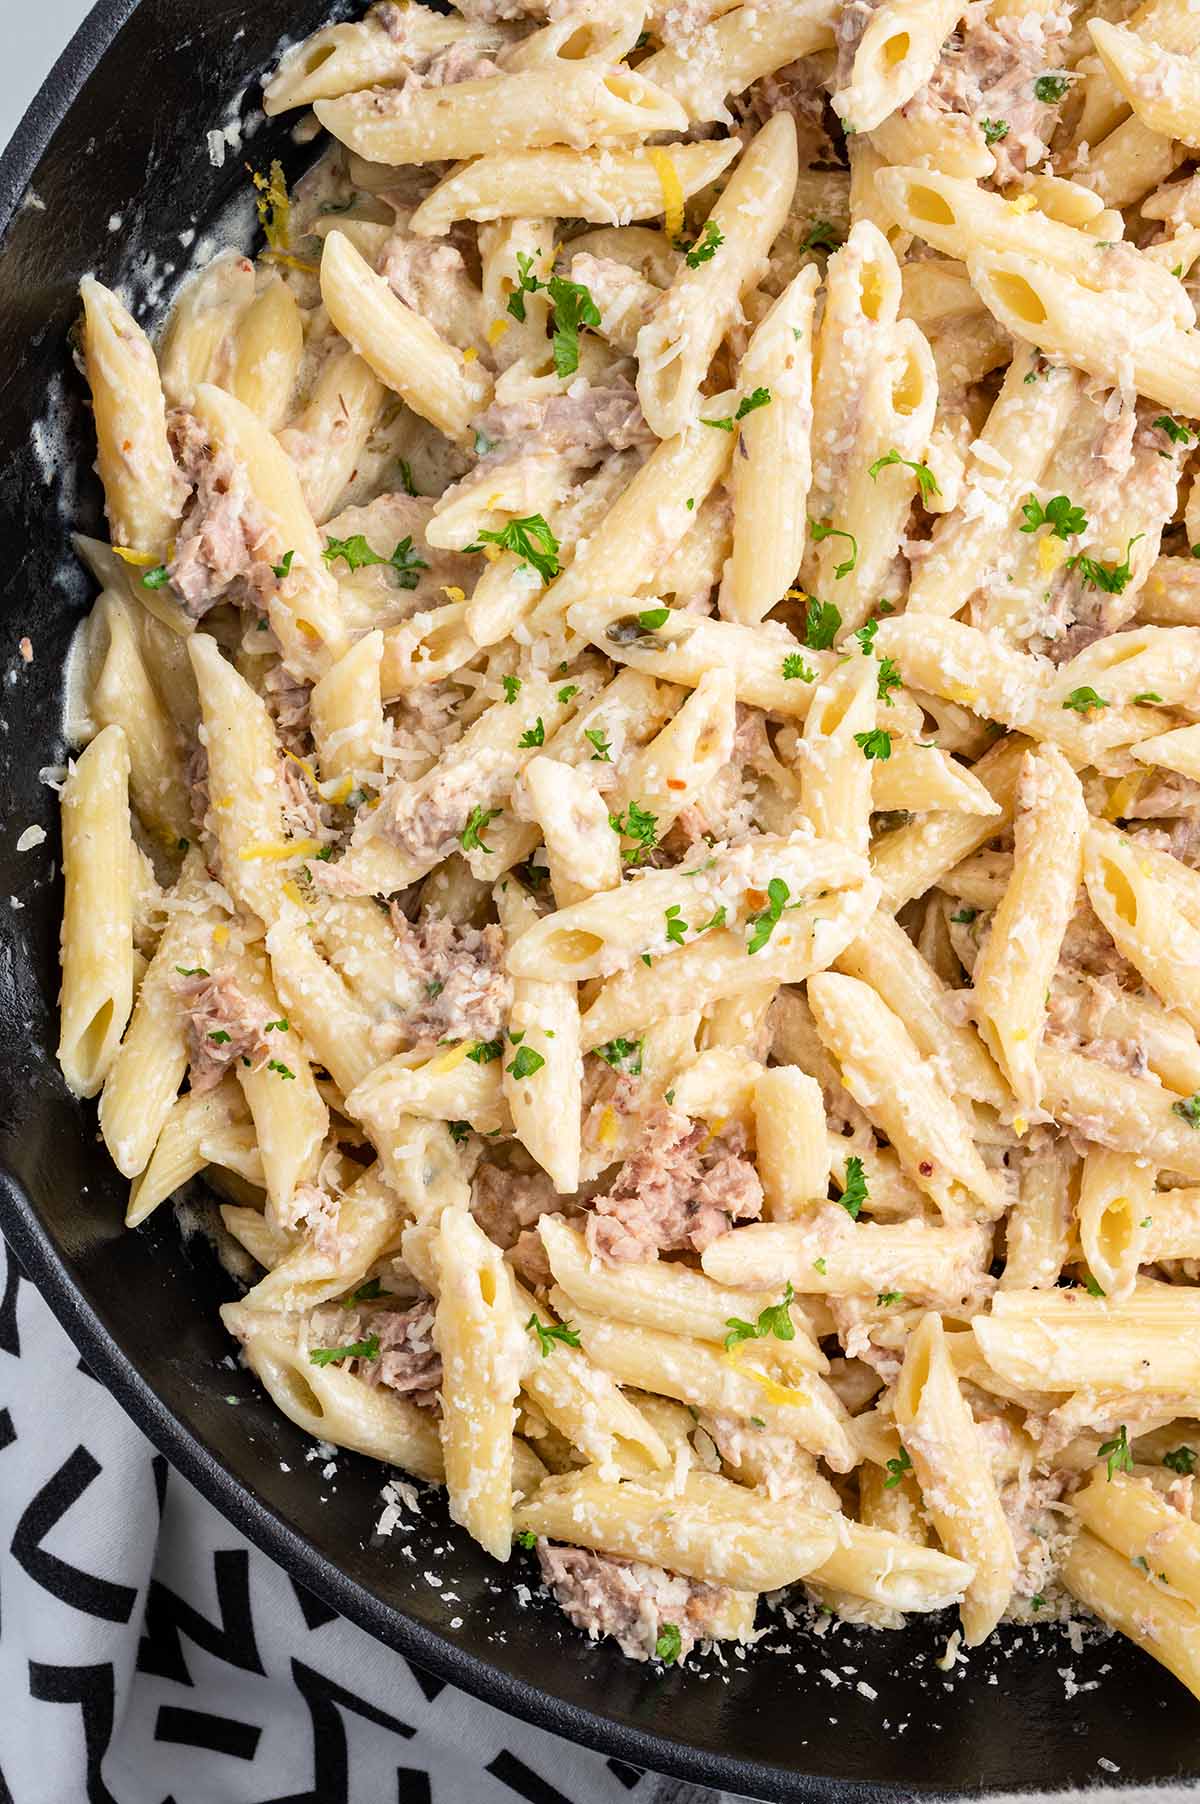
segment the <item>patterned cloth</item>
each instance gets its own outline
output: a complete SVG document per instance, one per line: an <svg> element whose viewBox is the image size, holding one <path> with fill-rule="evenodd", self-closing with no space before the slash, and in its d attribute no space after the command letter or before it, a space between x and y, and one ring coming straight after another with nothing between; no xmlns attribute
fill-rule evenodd
<svg viewBox="0 0 1200 1804"><path fill-rule="evenodd" d="M665 1781L516 1721L412 1667L293 1583L169 1466L80 1362L68 1339L12 1256L0 1245L0 1804L392 1804L721 1804L715 1794Z"/></svg>
<svg viewBox="0 0 1200 1804"><path fill-rule="evenodd" d="M83 1366L65 1334L0 1241L0 1804L402 1804L736 1804L733 1798L645 1773L521 1723L418 1670L333 1613L254 1548L165 1461ZM1088 1789L1087 1804L1197 1804L1197 1791ZM1019 1804L1065 1804L1077 1794L1023 1795Z"/></svg>

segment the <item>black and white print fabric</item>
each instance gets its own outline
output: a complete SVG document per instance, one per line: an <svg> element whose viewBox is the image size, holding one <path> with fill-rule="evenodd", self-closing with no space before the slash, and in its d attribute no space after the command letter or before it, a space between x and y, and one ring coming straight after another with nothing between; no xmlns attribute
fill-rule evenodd
<svg viewBox="0 0 1200 1804"><path fill-rule="evenodd" d="M85 1369L60 1326L0 1239L0 1804L523 1804L721 1804L715 1794L673 1784L516 1721L412 1667L296 1586L174 1471Z"/></svg>
<svg viewBox="0 0 1200 1804"><path fill-rule="evenodd" d="M0 1238L0 1804L737 1804L733 1798L647 1774L518 1722L412 1667L297 1586L167 1465L81 1363L69 1340ZM1196 1790L1088 1790L1088 1804L1198 1804ZM1062 1792L1052 1800L1023 1795L1020 1804L1068 1804Z"/></svg>

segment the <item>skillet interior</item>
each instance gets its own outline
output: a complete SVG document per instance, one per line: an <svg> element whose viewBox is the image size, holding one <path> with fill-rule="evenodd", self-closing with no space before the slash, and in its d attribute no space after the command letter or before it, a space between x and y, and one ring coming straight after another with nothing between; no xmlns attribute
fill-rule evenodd
<svg viewBox="0 0 1200 1804"><path fill-rule="evenodd" d="M820 1639L777 1623L758 1655L661 1675L583 1641L546 1607L520 1608L498 1571L427 1496L420 1526L378 1549L370 1546L382 1469L344 1454L331 1484L303 1457L309 1444L226 1359L231 1349L214 1312L230 1285L199 1241L185 1247L166 1210L134 1235L122 1232L123 1188L96 1137L94 1111L69 1098L54 1065L58 906L56 800L37 773L65 757L60 723L63 657L92 587L68 555L67 526L101 527L89 423L66 340L81 272L124 279L148 320L189 257L178 233L223 216L248 233L251 219L242 148L213 168L204 134L254 112L254 81L285 30L302 34L330 15L327 0L263 0L254 8L219 0L107 0L97 7L46 84L0 166L0 667L0 1223L92 1367L175 1464L298 1579L384 1641L493 1704L626 1759L762 1798L856 1799L997 1786L1052 1786L1114 1777L1097 1760L1116 1762L1123 1783L1195 1773L1200 1707L1159 1668L1122 1641L1091 1642L1080 1656L1056 1630L1012 1632L949 1676L933 1666L954 1623L947 1617L890 1636L839 1629ZM277 153L295 170L298 156L277 126L249 140L256 167ZM20 855L14 843L29 823L46 827L46 844ZM525 1555L516 1557L512 1582L534 1579ZM27 667L16 646L26 632L35 652ZM1100 1682L1068 1700L1070 1668L1076 1683Z"/></svg>

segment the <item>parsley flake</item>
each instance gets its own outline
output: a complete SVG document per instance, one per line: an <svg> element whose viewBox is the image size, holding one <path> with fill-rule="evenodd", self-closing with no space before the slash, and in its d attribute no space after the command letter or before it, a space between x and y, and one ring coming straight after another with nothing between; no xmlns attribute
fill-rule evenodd
<svg viewBox="0 0 1200 1804"><path fill-rule="evenodd" d="M1003 140L1008 135L1010 128L1009 123L1003 120L995 121L984 119L979 124L986 144L989 148L994 144Z"/></svg>
<svg viewBox="0 0 1200 1804"><path fill-rule="evenodd" d="M785 655L781 667L783 679L788 680L798 679L809 684L816 680L817 673L807 665L799 653Z"/></svg>
<svg viewBox="0 0 1200 1804"><path fill-rule="evenodd" d="M1050 526L1053 536L1065 541L1071 536L1080 534L1087 530L1088 520L1084 512L1065 495L1055 495L1044 505L1031 493L1021 507L1026 523L1018 529L1023 533L1033 533L1044 524Z"/></svg>
<svg viewBox="0 0 1200 1804"><path fill-rule="evenodd" d="M876 480L881 469L889 466L902 465L915 473L922 502L927 501L931 496L940 495L941 491L933 473L926 463L903 458L897 449L894 447L869 466L868 473L872 480Z"/></svg>
<svg viewBox="0 0 1200 1804"><path fill-rule="evenodd" d="M505 697L505 704L510 705L515 704L517 696L522 686L522 680L518 677L511 675L503 675L501 679Z"/></svg>
<svg viewBox="0 0 1200 1804"><path fill-rule="evenodd" d="M534 1311L525 1324L526 1331L536 1334L542 1358L548 1357L553 1350L556 1342L573 1347L580 1347L580 1334L568 1323L545 1325Z"/></svg>
<svg viewBox="0 0 1200 1804"><path fill-rule="evenodd" d="M854 734L854 739L868 761L886 761L891 758L892 748L891 734L887 730L877 728L870 731Z"/></svg>
<svg viewBox="0 0 1200 1804"><path fill-rule="evenodd" d="M593 747L592 761L611 763L611 742L607 740L603 729L599 728L584 729L584 736Z"/></svg>
<svg viewBox="0 0 1200 1804"><path fill-rule="evenodd" d="M845 1185L838 1200L853 1220L858 1220L863 1204L869 1199L869 1190L862 1159L854 1154L846 1158L845 1167Z"/></svg>
<svg viewBox="0 0 1200 1804"><path fill-rule="evenodd" d="M814 542L819 544L831 536L847 539L851 547L850 555L847 560L835 566L834 572L835 580L841 580L856 568L858 553L858 544L854 535L827 522L817 522L810 517L808 522Z"/></svg>
<svg viewBox="0 0 1200 1804"><path fill-rule="evenodd" d="M618 1037L591 1050L615 1070L625 1075L641 1076L644 1039L632 1040Z"/></svg>
<svg viewBox="0 0 1200 1804"><path fill-rule="evenodd" d="M295 554L294 550L288 550L283 557L279 565L272 565L272 573L281 581L289 575Z"/></svg>
<svg viewBox="0 0 1200 1804"><path fill-rule="evenodd" d="M1062 703L1062 708L1084 714L1108 707L1110 703L1096 692L1094 688L1085 685L1074 690Z"/></svg>
<svg viewBox="0 0 1200 1804"><path fill-rule="evenodd" d="M709 219L706 223L702 236L684 256L687 267L694 269L711 260L724 242L724 237L715 220Z"/></svg>
<svg viewBox="0 0 1200 1804"><path fill-rule="evenodd" d="M906 1472L912 1470L912 1462L907 1450L902 1448L899 1456L886 1460L886 1469L889 1475L884 1481L884 1488L894 1488L901 1483Z"/></svg>
<svg viewBox="0 0 1200 1804"><path fill-rule="evenodd" d="M746 1340L772 1336L783 1341L792 1341L795 1337L795 1328L790 1315L790 1306L796 1294L789 1280L781 1302L766 1307L760 1312L754 1324L739 1318L727 1318L725 1326L729 1329L724 1342L727 1351Z"/></svg>
<svg viewBox="0 0 1200 1804"><path fill-rule="evenodd" d="M831 648L841 624L841 615L835 604L823 602L814 597L808 597L806 610L804 644L812 650L822 650Z"/></svg>
<svg viewBox="0 0 1200 1804"><path fill-rule="evenodd" d="M464 851L477 850L489 854L494 849L485 843L481 836L487 825L503 811L498 808L486 809L481 805L477 805L472 808L467 821L459 837L459 843Z"/></svg>
<svg viewBox="0 0 1200 1804"><path fill-rule="evenodd" d="M610 826L613 831L636 842L634 848L623 852L623 861L634 864L641 863L646 859L657 844L657 817L632 800L625 815L610 813L608 817Z"/></svg>
<svg viewBox="0 0 1200 1804"><path fill-rule="evenodd" d="M1188 1476L1194 1472L1196 1465L1196 1455L1193 1449L1184 1444L1177 1448L1169 1451L1163 1455L1162 1464L1169 1469Z"/></svg>
<svg viewBox="0 0 1200 1804"><path fill-rule="evenodd" d="M363 1339L343 1346L311 1348L309 1352L310 1363L322 1367L341 1362L348 1359L362 1358L368 1360L374 1360L379 1357L380 1343L378 1335L373 1334Z"/></svg>
<svg viewBox="0 0 1200 1804"><path fill-rule="evenodd" d="M488 1041L479 1041L467 1052L466 1057L473 1062L480 1065L485 1065L502 1056L503 1046L502 1040L497 1039Z"/></svg>
<svg viewBox="0 0 1200 1804"><path fill-rule="evenodd" d="M681 1657L682 1645L681 1631L677 1624L667 1623L660 1629L655 1646L655 1658L666 1663L677 1663Z"/></svg>
<svg viewBox="0 0 1200 1804"><path fill-rule="evenodd" d="M829 220L819 219L814 221L798 247L800 255L807 251L822 251L828 254L838 249L845 241L844 235Z"/></svg>
<svg viewBox="0 0 1200 1804"><path fill-rule="evenodd" d="M1122 1424L1115 1436L1101 1444L1098 1450L1098 1458L1106 1460L1107 1470L1107 1482L1111 1482L1115 1472L1119 1471L1128 1473L1133 1470L1133 1455L1129 1445L1126 1425Z"/></svg>
<svg viewBox="0 0 1200 1804"><path fill-rule="evenodd" d="M532 1076L545 1065L544 1057L526 1045L521 1045L511 1063L506 1069L508 1074L519 1080Z"/></svg>
<svg viewBox="0 0 1200 1804"><path fill-rule="evenodd" d="M518 740L518 748L523 749L529 749L543 746L545 741L545 730L542 718L539 714L533 727L525 731Z"/></svg>
<svg viewBox="0 0 1200 1804"><path fill-rule="evenodd" d="M752 917L749 924L752 929L746 952L752 956L761 950L769 941L789 899L789 887L782 878L772 878L767 885L768 907Z"/></svg>
<svg viewBox="0 0 1200 1804"><path fill-rule="evenodd" d="M1034 82L1033 89L1036 99L1047 104L1056 104L1063 99L1070 85L1070 77L1064 73L1050 73L1039 76Z"/></svg>
<svg viewBox="0 0 1200 1804"><path fill-rule="evenodd" d="M478 536L481 542L493 543L512 554L535 570L545 586L559 574L559 543L548 523L540 513L529 516L511 519L500 531L481 531Z"/></svg>
<svg viewBox="0 0 1200 1804"><path fill-rule="evenodd" d="M1122 594L1132 577L1131 560L1132 546L1146 535L1140 532L1128 541L1124 559L1120 564L1114 565L1098 561L1080 552L1067 561L1067 570L1079 570L1085 587L1093 587L1105 593Z"/></svg>

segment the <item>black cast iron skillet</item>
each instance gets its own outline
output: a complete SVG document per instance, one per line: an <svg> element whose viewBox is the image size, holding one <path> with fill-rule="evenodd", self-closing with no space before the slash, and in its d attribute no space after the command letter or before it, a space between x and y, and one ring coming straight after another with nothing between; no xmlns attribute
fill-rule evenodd
<svg viewBox="0 0 1200 1804"><path fill-rule="evenodd" d="M898 1635L835 1629L822 1638L777 1624L756 1654L667 1673L626 1663L608 1644L591 1646L539 1601L520 1609L510 1585L427 1494L419 1530L372 1547L382 1468L345 1454L331 1483L304 1456L310 1444L227 1359L230 1347L215 1312L231 1285L195 1240L185 1247L167 1209L134 1234L122 1231L123 1188L97 1139L94 1111L68 1097L53 1061L59 904L55 799L38 774L65 756L60 724L63 658L91 588L65 546L68 523L102 531L90 425L66 343L80 274L133 275L144 318L152 318L190 254L178 234L216 219L249 236L246 156L261 168L273 153L297 168L285 125L256 129L218 170L207 155L206 131L253 114L259 74L285 31L301 36L329 16L329 0L101 0L56 67L0 162L0 1113L0 1225L94 1371L169 1459L252 1539L330 1605L421 1665L505 1710L639 1764L760 1798L834 1801L1102 1781L1147 1781L1199 1773L1200 1707L1157 1666L1120 1640L1092 1642L1077 1656L1057 1630L1011 1631L950 1676L933 1664L954 1621L920 1622ZM15 841L29 823L46 827L47 843L21 855ZM516 1555L510 1582L535 1582L528 1556ZM1070 1697L1061 1669L1099 1685ZM33 642L31 665L17 654L22 633Z"/></svg>

